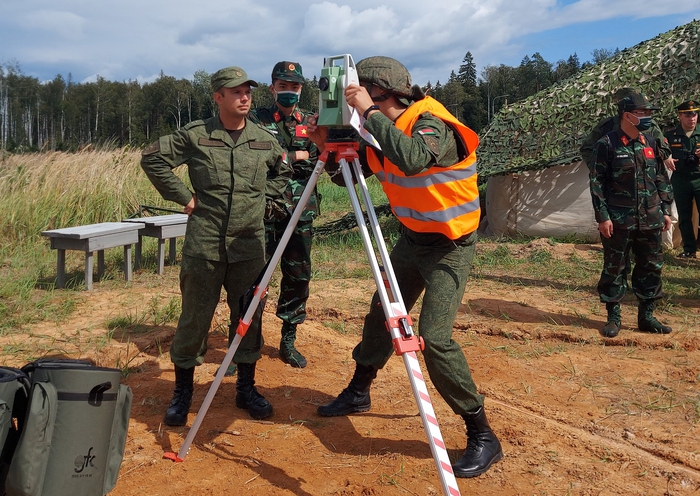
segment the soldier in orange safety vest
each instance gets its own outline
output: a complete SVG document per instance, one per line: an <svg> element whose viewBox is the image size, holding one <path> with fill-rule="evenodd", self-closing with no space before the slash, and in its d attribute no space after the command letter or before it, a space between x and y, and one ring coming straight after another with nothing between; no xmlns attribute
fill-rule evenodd
<svg viewBox="0 0 700 496"><path fill-rule="evenodd" d="M486 472L491 465L502 458L501 445L488 423L484 410L484 396L478 393L463 351L452 338L453 324L464 294L475 251L480 212L476 167L477 135L452 115L435 99L425 96L419 86L412 84L410 74L404 65L392 58L379 56L364 59L356 64L360 85L349 85L345 90L346 101L364 117L364 129L371 133L381 147L381 151L365 143L360 149L360 159L366 172L375 174L381 183L394 214L401 224L401 235L391 252L391 261L407 311L423 296L418 330L425 343L423 354L429 375L437 390L454 412L464 418L467 429L467 449L453 467L456 477L474 477ZM370 385L393 352L391 336L385 329L385 317L376 292L364 324L362 339L353 352L356 367L352 380L334 401L317 408L321 416L338 416L370 410ZM313 118L308 121L310 136L323 151L328 129L317 125Z"/></svg>

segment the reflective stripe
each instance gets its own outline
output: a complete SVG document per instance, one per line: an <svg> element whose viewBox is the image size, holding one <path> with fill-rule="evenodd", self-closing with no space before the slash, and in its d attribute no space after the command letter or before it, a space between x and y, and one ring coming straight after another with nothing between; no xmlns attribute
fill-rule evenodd
<svg viewBox="0 0 700 496"><path fill-rule="evenodd" d="M393 210L398 219L407 218L419 221L426 222L436 222L445 223L460 216L474 212L479 210L480 206L479 197L470 202L454 206L443 210L428 212L422 212L406 207L394 207Z"/></svg>
<svg viewBox="0 0 700 496"><path fill-rule="evenodd" d="M467 179L476 174L476 167L473 165L463 169L450 169L440 172L432 172L431 174L423 176L399 176L391 173L386 174L386 178L377 176L381 180L405 188L425 188L437 184L444 184Z"/></svg>

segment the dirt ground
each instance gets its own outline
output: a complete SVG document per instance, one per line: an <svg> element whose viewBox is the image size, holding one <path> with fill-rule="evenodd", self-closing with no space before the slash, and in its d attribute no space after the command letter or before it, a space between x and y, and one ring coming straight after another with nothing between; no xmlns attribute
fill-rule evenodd
<svg viewBox="0 0 700 496"><path fill-rule="evenodd" d="M147 326L107 339L107 320L141 310L154 298L178 297L176 265L160 277L141 270L130 285L116 280L95 284L95 290L81 294L77 311L64 323L44 322L33 326L25 335L2 338L2 344L27 353L41 349L74 357L91 357L103 366L129 367L128 383L134 394L128 440L118 483L111 496L152 495L442 495L440 482L401 358L393 357L372 386L372 410L347 417L323 418L316 415L317 406L330 400L346 386L354 369L351 353L374 287L374 280L313 280L307 320L300 326L297 344L310 363L304 370L291 368L278 358L279 324L268 303L263 324L266 343L257 370L257 388L274 406L273 418L255 422L234 406L235 378L225 378L185 460L179 464L162 458L165 451L178 451L189 429L163 426L162 418L172 393L174 375L168 352L175 326ZM658 315L675 330L667 336L641 334L635 330L636 310L630 298L623 307L623 329L617 339L603 340L597 332L606 318L592 286L573 291L532 279L513 284L504 274L472 277L455 325L454 338L462 346L479 389L485 394L488 419L503 445L504 458L478 479L457 479L462 495L657 495L700 494L700 334L697 328L700 300L682 302L691 313L668 312ZM187 425L191 425L226 351L226 336L218 330L211 333L206 363L197 369L194 402ZM459 457L466 444L463 420L449 410L428 379L428 387L451 460ZM563 244L547 248L556 257L593 257L600 246ZM222 300L215 324L223 322L228 312ZM276 301L275 288L270 288L270 302Z"/></svg>

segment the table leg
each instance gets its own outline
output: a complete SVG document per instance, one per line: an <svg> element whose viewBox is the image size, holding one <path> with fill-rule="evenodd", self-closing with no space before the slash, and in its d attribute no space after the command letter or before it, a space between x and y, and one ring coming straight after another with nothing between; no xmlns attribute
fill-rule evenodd
<svg viewBox="0 0 700 496"><path fill-rule="evenodd" d="M65 249L57 249L57 273L56 288L64 288L66 281L65 267L66 253Z"/></svg>
<svg viewBox="0 0 700 496"><path fill-rule="evenodd" d="M98 250L97 255L97 281L101 281L105 271L105 265L104 250Z"/></svg>
<svg viewBox="0 0 700 496"><path fill-rule="evenodd" d="M124 265L125 280L129 282L132 278L132 248L130 244L124 246L124 261L125 267Z"/></svg>
<svg viewBox="0 0 700 496"><path fill-rule="evenodd" d="M157 260L158 266L157 271L158 275L162 275L164 272L165 245L165 240L158 238L158 251Z"/></svg>
<svg viewBox="0 0 700 496"><path fill-rule="evenodd" d="M93 252L86 252L85 259L85 280L86 288L88 291L92 290L93 284Z"/></svg>
<svg viewBox="0 0 700 496"><path fill-rule="evenodd" d="M134 258L134 270L136 270L140 269L141 260L142 254L142 248L143 238L140 234L138 237L138 242L137 240Z"/></svg>

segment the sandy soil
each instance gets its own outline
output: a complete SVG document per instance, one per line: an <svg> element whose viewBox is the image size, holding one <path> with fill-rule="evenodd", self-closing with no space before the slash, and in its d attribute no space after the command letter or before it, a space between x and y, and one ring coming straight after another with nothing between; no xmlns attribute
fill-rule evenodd
<svg viewBox="0 0 700 496"><path fill-rule="evenodd" d="M163 426L162 417L171 396L174 378L168 352L175 326L144 326L125 334L115 332L111 339L105 325L110 318L142 312L154 298L166 300L178 296L177 267L167 267L164 277L140 271L131 285L114 280L97 284L92 292L82 294L78 309L66 322L41 322L20 336L4 337L1 344L13 351L14 365L42 353L94 358L100 365L130 368L125 382L133 389L134 400L126 450L114 496L149 495L442 495L441 486L401 358L393 357L372 387L372 409L366 413L330 419L317 416L316 407L335 397L348 382L355 366L350 356L373 290L374 281L340 280L313 281L307 321L301 325L297 344L310 363L303 371L289 367L278 358L279 324L269 305L264 318L265 349L257 370L258 389L274 405L274 417L256 422L234 406L235 378L225 378L185 460L179 464L162 458L165 451L178 451L189 429ZM603 340L596 331L604 324L604 311L591 286L573 290L537 280L512 281L506 274L481 274L470 282L454 329L454 339L462 345L478 387L486 396L487 415L504 448L504 459L479 478L458 480L462 495L655 495L700 494L700 336L696 325L700 301L683 302L693 315L673 312L658 315L675 330L667 336L641 334L635 330L636 312L631 299L623 306L623 329L617 339ZM189 426L193 421L226 351L226 336L219 330L212 331L206 362L195 374L196 388ZM450 457L456 459L466 445L463 420L452 413L428 380L428 386ZM597 245L535 244L512 247L513 252L547 248L556 257L594 257ZM223 323L228 311L222 301L214 327Z"/></svg>

